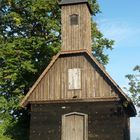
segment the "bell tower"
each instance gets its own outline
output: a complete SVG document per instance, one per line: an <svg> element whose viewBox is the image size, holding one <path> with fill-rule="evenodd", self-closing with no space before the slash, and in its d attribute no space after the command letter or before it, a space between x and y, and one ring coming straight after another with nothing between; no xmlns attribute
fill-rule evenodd
<svg viewBox="0 0 140 140"><path fill-rule="evenodd" d="M81 50L85 49L91 52L91 12L92 12L88 2L87 0L62 0L59 5L61 6L61 18L62 28L61 26L62 32L62 51L66 51Z"/></svg>

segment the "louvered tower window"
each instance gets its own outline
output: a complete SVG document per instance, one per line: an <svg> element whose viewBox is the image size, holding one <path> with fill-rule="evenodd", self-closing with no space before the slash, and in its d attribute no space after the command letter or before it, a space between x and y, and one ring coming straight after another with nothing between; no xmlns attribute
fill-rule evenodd
<svg viewBox="0 0 140 140"><path fill-rule="evenodd" d="M70 15L70 24L73 25L78 25L78 17L80 17L76 14L72 14L74 15Z"/></svg>

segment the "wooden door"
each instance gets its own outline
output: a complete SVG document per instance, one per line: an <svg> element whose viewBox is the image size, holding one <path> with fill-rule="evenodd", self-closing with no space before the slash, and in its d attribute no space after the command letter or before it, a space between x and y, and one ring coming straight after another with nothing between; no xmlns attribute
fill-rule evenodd
<svg viewBox="0 0 140 140"><path fill-rule="evenodd" d="M87 125L86 124L87 122L86 121L87 119L85 118L87 118L85 114L77 113L69 113L71 114L64 115L62 118L62 140L86 140Z"/></svg>

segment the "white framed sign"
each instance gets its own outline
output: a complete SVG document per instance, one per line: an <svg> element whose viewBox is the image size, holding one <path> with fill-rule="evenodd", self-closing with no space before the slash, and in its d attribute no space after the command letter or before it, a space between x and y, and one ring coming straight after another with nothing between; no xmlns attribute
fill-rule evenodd
<svg viewBox="0 0 140 140"><path fill-rule="evenodd" d="M81 89L81 69L79 68L74 68L72 69L68 69L68 89L72 89L70 90L75 89Z"/></svg>

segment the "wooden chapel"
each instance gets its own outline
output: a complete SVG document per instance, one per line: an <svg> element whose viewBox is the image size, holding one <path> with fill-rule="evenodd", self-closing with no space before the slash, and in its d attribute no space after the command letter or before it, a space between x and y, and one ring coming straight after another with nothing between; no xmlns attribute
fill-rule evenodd
<svg viewBox="0 0 140 140"><path fill-rule="evenodd" d="M92 11L88 2L88 0L62 0L60 3L61 10L62 36L62 48L60 52L56 55L48 66L38 79L22 101L21 104L22 107L28 107L30 114L30 134L29 139L32 140L130 140L130 124L129 126L130 117L136 116L136 111L134 106L132 102L119 87L109 75L104 68L96 59L92 54L91 47L92 43L91 38L91 13Z"/></svg>

